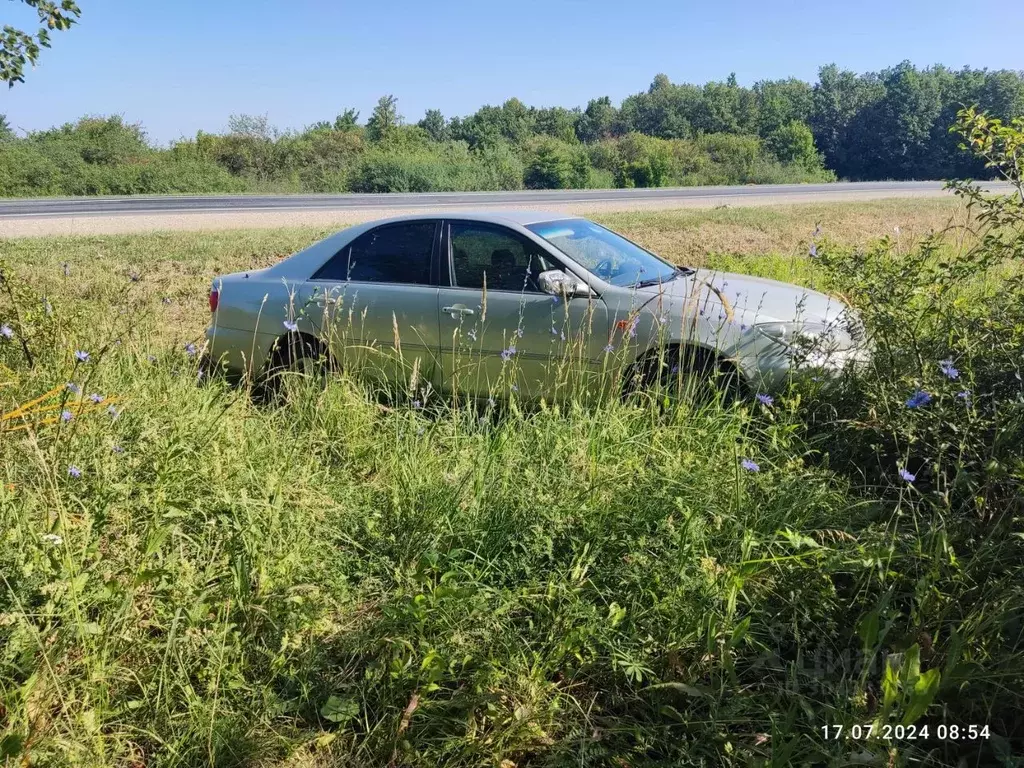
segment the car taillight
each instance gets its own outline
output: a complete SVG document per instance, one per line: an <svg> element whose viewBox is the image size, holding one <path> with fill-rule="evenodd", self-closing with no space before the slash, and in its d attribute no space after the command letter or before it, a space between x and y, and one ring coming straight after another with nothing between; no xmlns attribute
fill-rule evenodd
<svg viewBox="0 0 1024 768"><path fill-rule="evenodd" d="M211 313L215 313L217 310L219 302L219 291L215 289L211 289L209 296L209 305Z"/></svg>

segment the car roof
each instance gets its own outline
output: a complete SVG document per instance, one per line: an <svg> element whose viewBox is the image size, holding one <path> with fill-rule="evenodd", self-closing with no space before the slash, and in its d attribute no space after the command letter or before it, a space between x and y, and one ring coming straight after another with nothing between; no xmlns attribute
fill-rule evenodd
<svg viewBox="0 0 1024 768"><path fill-rule="evenodd" d="M367 223L369 225L415 220L432 219L457 219L486 222L498 224L517 224L523 226L544 222L576 218L580 218L574 215L547 211L510 209L495 209L491 210L440 210L428 213L420 213L398 216Z"/></svg>

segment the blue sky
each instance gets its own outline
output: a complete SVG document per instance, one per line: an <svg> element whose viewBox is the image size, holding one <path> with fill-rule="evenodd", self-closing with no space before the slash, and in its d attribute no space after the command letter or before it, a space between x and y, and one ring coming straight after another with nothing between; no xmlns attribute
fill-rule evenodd
<svg viewBox="0 0 1024 768"><path fill-rule="evenodd" d="M279 128L299 127L355 106L365 122L379 95L394 93L405 118L414 123L428 107L440 108L446 116L469 114L484 103L497 104L514 95L534 106L584 105L589 98L608 94L614 102L645 88L660 71L676 82L720 81L733 71L742 85L766 78L795 76L814 81L818 66L831 62L858 72L881 69L907 58L916 64L1024 69L1024 47L997 43L1003 31L1024 28L1024 3L1002 3L996 19L953 0L823 0L722 0L696 3L677 0L520 0L514 3L456 0L342 3L316 0L78 0L84 17L71 31L58 34L24 84L0 94L0 109L14 127L33 131L89 114L117 114L142 123L157 143L225 127L231 113L266 114ZM32 24L32 12L18 3L0 0L0 23Z"/></svg>

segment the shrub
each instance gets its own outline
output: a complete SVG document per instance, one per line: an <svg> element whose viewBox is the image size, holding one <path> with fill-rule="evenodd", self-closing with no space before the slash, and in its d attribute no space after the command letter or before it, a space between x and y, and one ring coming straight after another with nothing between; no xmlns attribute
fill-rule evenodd
<svg viewBox="0 0 1024 768"><path fill-rule="evenodd" d="M549 137L537 137L527 145L524 179L525 187L533 189L558 189L585 188L588 184L590 164L586 151L582 147Z"/></svg>
<svg viewBox="0 0 1024 768"><path fill-rule="evenodd" d="M618 187L656 187L665 185L669 182L673 170L671 148L671 144L668 140L649 137L633 131L617 141L617 149L619 161L618 166L615 170Z"/></svg>
<svg viewBox="0 0 1024 768"><path fill-rule="evenodd" d="M776 129L764 139L765 148L770 152L782 163L793 164L801 168L814 169L823 169L823 158L817 151L811 129L804 123L797 121L793 121Z"/></svg>
<svg viewBox="0 0 1024 768"><path fill-rule="evenodd" d="M349 188L355 192L414 192L507 189L522 188L522 164L501 144L473 152L463 142L453 142L448 144L426 148L398 150L392 147L371 149L363 154L354 166L349 182Z"/></svg>
<svg viewBox="0 0 1024 768"><path fill-rule="evenodd" d="M472 151L472 157L476 158L480 183L477 188L481 190L515 190L523 188L524 180L524 166L521 159L511 146L504 142L498 142Z"/></svg>
<svg viewBox="0 0 1024 768"><path fill-rule="evenodd" d="M1020 687L1010 694L1003 680L1021 680L1024 645L1019 611L1024 555L1018 526L1024 498L1024 374L1021 351L1024 346L1024 161L1024 119L1011 126L964 109L956 126L964 144L1013 185L1012 194L992 197L970 182L950 183L974 215L971 231L950 236L934 235L909 252L898 239L886 238L868 249L843 249L818 241L812 249L831 287L857 306L874 349L872 365L826 391L807 379L798 382L796 398L811 443L828 456L828 464L856 481L877 511L872 527L889 526L894 540L919 541L899 566L882 572L864 597L870 606L856 625L866 652L879 659L888 678L901 664L892 654L910 652L929 668L928 700L940 702L945 715L966 723L979 718L1021 738L1018 716ZM887 704L906 683L894 683L885 693ZM934 728L939 716L921 720ZM913 708L919 718L927 707Z"/></svg>

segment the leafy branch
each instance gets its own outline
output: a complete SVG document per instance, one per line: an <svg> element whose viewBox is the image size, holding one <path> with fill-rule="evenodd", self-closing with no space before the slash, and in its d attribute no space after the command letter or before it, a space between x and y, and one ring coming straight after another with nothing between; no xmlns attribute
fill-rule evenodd
<svg viewBox="0 0 1024 768"><path fill-rule="evenodd" d="M67 30L76 23L82 12L73 0L62 0L59 4L51 0L19 0L37 11L40 27L34 35L6 24L0 34L0 80L6 81L10 87L24 82L24 70L26 63L35 66L42 48L50 48L50 32Z"/></svg>

